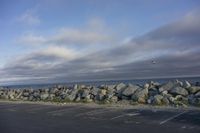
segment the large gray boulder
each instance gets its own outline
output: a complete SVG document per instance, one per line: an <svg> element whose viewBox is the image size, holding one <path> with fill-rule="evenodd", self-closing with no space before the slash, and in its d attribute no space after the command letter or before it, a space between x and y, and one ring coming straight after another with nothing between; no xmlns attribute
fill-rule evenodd
<svg viewBox="0 0 200 133"><path fill-rule="evenodd" d="M148 89L144 89L140 88L138 89L137 90L134 94L133 94L131 98L132 100L137 102L140 103L146 103L146 101L148 98Z"/></svg>
<svg viewBox="0 0 200 133"><path fill-rule="evenodd" d="M83 99L89 96L90 91L88 90L90 89L83 89L81 93L81 98Z"/></svg>
<svg viewBox="0 0 200 133"><path fill-rule="evenodd" d="M190 82L185 80L183 83L183 88L190 88L191 86L191 84L189 83Z"/></svg>
<svg viewBox="0 0 200 133"><path fill-rule="evenodd" d="M55 94L59 91L58 88L54 88L50 89L50 93L49 91L50 94Z"/></svg>
<svg viewBox="0 0 200 133"><path fill-rule="evenodd" d="M122 95L127 96L128 97L133 95L136 91L136 90L140 88L139 86L135 85L129 84L127 88L126 88L122 91Z"/></svg>
<svg viewBox="0 0 200 133"><path fill-rule="evenodd" d="M177 95L187 96L189 94L187 90L181 87L176 87L170 90L171 95L172 94Z"/></svg>
<svg viewBox="0 0 200 133"><path fill-rule="evenodd" d="M162 101L164 97L161 95L155 95L153 99L153 102L152 103L156 105L161 105L162 103Z"/></svg>
<svg viewBox="0 0 200 133"><path fill-rule="evenodd" d="M156 88L160 86L160 84L158 82L150 81L148 89L149 87L149 89L152 88ZM144 87L145 89L145 86Z"/></svg>
<svg viewBox="0 0 200 133"><path fill-rule="evenodd" d="M67 97L67 93L64 91L62 91L59 96L61 99L65 99ZM51 95L52 95L52 94L51 93ZM55 94L54 93L54 95L55 95Z"/></svg>
<svg viewBox="0 0 200 133"><path fill-rule="evenodd" d="M100 89L98 93L95 98L95 100L100 101L104 101L107 97L106 96L107 94L107 90L105 89Z"/></svg>
<svg viewBox="0 0 200 133"><path fill-rule="evenodd" d="M118 97L116 96L114 96L109 99L111 103L116 103L118 101Z"/></svg>
<svg viewBox="0 0 200 133"><path fill-rule="evenodd" d="M20 93L19 91L16 97L16 99L20 99L22 97L23 93L21 90Z"/></svg>
<svg viewBox="0 0 200 133"><path fill-rule="evenodd" d="M100 101L102 101L106 99L106 96L104 94L100 93L98 93L95 98L95 100Z"/></svg>
<svg viewBox="0 0 200 133"><path fill-rule="evenodd" d="M74 101L76 98L79 90L76 88L77 89L73 89L70 94L65 97L71 101Z"/></svg>
<svg viewBox="0 0 200 133"><path fill-rule="evenodd" d="M167 83L166 83L159 87L159 92L166 91L167 90L168 91L176 87L181 87L182 85L183 84L179 82L181 81L176 81L178 80L174 81L170 81Z"/></svg>
<svg viewBox="0 0 200 133"><path fill-rule="evenodd" d="M29 95L29 92L23 92L23 97L29 97L30 93Z"/></svg>
<svg viewBox="0 0 200 133"><path fill-rule="evenodd" d="M35 91L32 95L34 98L39 99L40 98L40 94L39 91Z"/></svg>
<svg viewBox="0 0 200 133"><path fill-rule="evenodd" d="M12 89L12 91L9 91L7 95L8 95L9 99L13 100L14 98L15 100L15 93Z"/></svg>
<svg viewBox="0 0 200 133"><path fill-rule="evenodd" d="M94 95L95 97L97 95L100 89L96 87L94 87L90 90L90 94Z"/></svg>
<svg viewBox="0 0 200 133"><path fill-rule="evenodd" d="M124 89L126 88L126 84L122 83L118 84L115 88L115 89L117 93L121 93L123 90Z"/></svg>
<svg viewBox="0 0 200 133"><path fill-rule="evenodd" d="M49 93L43 93L40 95L41 99L42 100L47 100L49 96Z"/></svg>
<svg viewBox="0 0 200 133"><path fill-rule="evenodd" d="M197 93L196 92L200 91L200 86L192 86L187 89L191 94Z"/></svg>
<svg viewBox="0 0 200 133"><path fill-rule="evenodd" d="M47 97L51 100L53 100L55 98L55 94L49 94L49 97Z"/></svg>
<svg viewBox="0 0 200 133"><path fill-rule="evenodd" d="M191 105L195 105L197 103L197 99L195 95L192 94L188 96L188 101Z"/></svg>
<svg viewBox="0 0 200 133"><path fill-rule="evenodd" d="M145 89L149 89L150 88L150 84L146 83L145 83L143 87Z"/></svg>
<svg viewBox="0 0 200 133"><path fill-rule="evenodd" d="M195 96L196 97L200 98L200 91L196 93Z"/></svg>
<svg viewBox="0 0 200 133"><path fill-rule="evenodd" d="M115 86L116 85L111 85L107 86L107 91L106 98L109 99L113 97L114 95L115 97L115 88L114 90Z"/></svg>
<svg viewBox="0 0 200 133"><path fill-rule="evenodd" d="M169 99L167 97L163 97L162 102L162 104L167 105L171 104L170 103Z"/></svg>
<svg viewBox="0 0 200 133"><path fill-rule="evenodd" d="M107 89L110 90L114 90L116 86L117 85L107 85Z"/></svg>

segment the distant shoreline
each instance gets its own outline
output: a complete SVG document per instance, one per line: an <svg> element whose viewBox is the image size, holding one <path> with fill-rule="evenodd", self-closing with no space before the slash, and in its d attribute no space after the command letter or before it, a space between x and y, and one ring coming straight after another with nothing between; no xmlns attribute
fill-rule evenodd
<svg viewBox="0 0 200 133"><path fill-rule="evenodd" d="M32 88L36 87L37 88L36 86L41 87L51 87L60 85L73 86L75 84L93 85L98 86L98 85L107 84L105 85L113 84L117 84L122 82L125 83L141 84L141 85L146 83L147 82L153 81L155 82L164 83L173 80L178 80L182 81L186 80L192 83L199 82L200 82L200 76L192 76L178 77L174 76L176 77L162 77L158 78L154 77L155 78L144 78L126 79L117 79L99 80L94 80L76 81L65 82L45 83L33 83L25 84L27 83L19 84L14 84L0 85L0 87L15 88L29 88L27 87Z"/></svg>

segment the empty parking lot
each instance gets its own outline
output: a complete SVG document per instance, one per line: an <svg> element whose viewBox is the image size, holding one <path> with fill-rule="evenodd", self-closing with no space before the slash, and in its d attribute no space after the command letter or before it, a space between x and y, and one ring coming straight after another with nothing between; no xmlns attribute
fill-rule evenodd
<svg viewBox="0 0 200 133"><path fill-rule="evenodd" d="M120 133L124 132L129 133L144 133L148 132L161 133L200 133L200 110L185 110L187 109L175 110L144 109L138 108L131 109L127 109L107 107L96 106L74 105L66 105L62 106L56 105L46 105L36 104L20 103L22 104L0 102L0 132L3 133L53 133L86 133L90 132L101 133Z"/></svg>

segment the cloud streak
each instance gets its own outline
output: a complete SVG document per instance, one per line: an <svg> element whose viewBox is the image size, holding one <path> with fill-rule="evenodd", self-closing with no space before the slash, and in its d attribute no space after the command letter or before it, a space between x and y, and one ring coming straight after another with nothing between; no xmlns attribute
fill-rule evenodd
<svg viewBox="0 0 200 133"><path fill-rule="evenodd" d="M18 15L17 21L30 26L34 25L38 25L42 22L41 21L39 17L36 13L36 10L32 9L30 9L28 10L19 16Z"/></svg>
<svg viewBox="0 0 200 133"><path fill-rule="evenodd" d="M114 36L110 34L110 33L107 29L106 25L104 24L103 20L95 18L93 18L88 21L83 28L75 28L65 27L58 29L55 32L54 30L54 34L47 36L43 35L25 34L18 39L17 42L20 44L30 45L34 46L45 45L62 45L79 46L86 45L84 46L91 45L101 45L110 44L114 42L115 40Z"/></svg>

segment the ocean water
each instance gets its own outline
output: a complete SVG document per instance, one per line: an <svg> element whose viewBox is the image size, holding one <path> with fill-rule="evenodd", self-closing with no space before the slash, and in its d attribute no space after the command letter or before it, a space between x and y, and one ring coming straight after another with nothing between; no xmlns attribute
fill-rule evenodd
<svg viewBox="0 0 200 133"><path fill-rule="evenodd" d="M150 79L141 79L125 80L113 80L97 81L77 82L59 83L43 84L35 84L19 85L2 86L11 89L16 89L14 88L21 89L29 89L27 88L37 89L50 88L58 85L73 86L75 84L80 84L96 86L103 85L108 85L122 83L128 84L129 83L140 85L142 85L151 81L157 82L163 84L161 83L166 83L166 82L178 79L178 80L182 81L186 80L193 84L197 83L195 82L200 82L200 77L184 77L180 78L166 78Z"/></svg>

